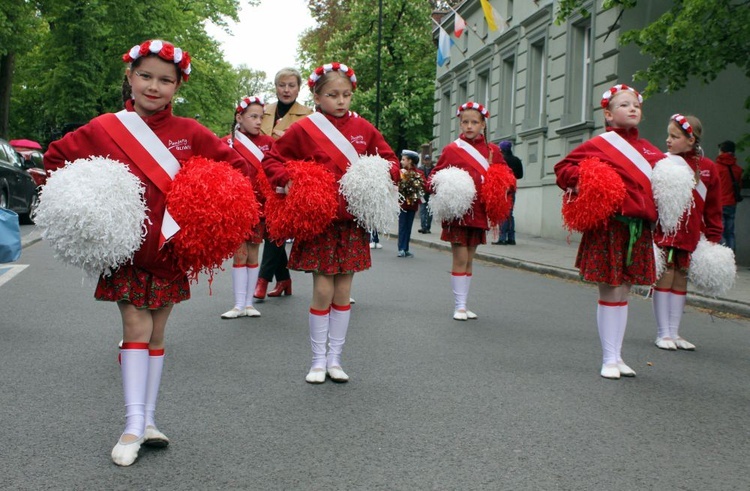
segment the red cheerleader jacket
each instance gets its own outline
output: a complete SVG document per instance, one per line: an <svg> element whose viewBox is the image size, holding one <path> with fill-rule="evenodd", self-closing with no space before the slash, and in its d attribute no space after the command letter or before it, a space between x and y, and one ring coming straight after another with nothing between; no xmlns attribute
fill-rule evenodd
<svg viewBox="0 0 750 491"><path fill-rule="evenodd" d="M716 164L706 157L701 157L692 151L678 155L682 156L693 171L700 173L700 178L707 190L705 200L698 195L697 191L693 190L694 200L692 208L681 218L675 235L665 235L658 225L654 234L654 242L661 247L673 247L691 252L695 251L702 232L709 241L716 243L720 242L723 230L720 180Z"/></svg>
<svg viewBox="0 0 750 491"><path fill-rule="evenodd" d="M259 179L265 179L265 175L259 173L262 168L262 161L260 169L256 168L251 162L247 162L252 174L251 179L256 198L260 206L261 217L263 214L263 209L266 198L261 190L261 186L258 182ZM255 144L265 157L268 153L275 142L273 137L260 133L257 135L252 135L242 132L249 140ZM223 137L221 140L236 149L233 142L233 135L230 134Z"/></svg>
<svg viewBox="0 0 750 491"><path fill-rule="evenodd" d="M49 171L54 171L64 166L66 161L72 162L80 158L88 158L94 156L106 157L128 164L131 172L141 180L145 187L145 198L148 208L146 221L147 235L139 250L135 254L132 264L159 277L171 280L179 278L185 272L178 268L168 242L160 251L158 246L166 202L166 196L158 189L120 148L103 128L97 117L92 121L51 144L44 156L44 166ZM169 105L163 110L144 119L146 123L177 159L180 163L194 156L201 156L218 161L224 161L248 175L254 176L245 161L208 129L192 119L173 116ZM133 101L126 101L127 111L133 111Z"/></svg>
<svg viewBox="0 0 750 491"><path fill-rule="evenodd" d="M311 139L306 131L296 121L286 131L283 136L276 140L271 150L263 161L263 166L272 189L286 186L289 180L289 175L285 167L286 162L294 160L303 160L312 161L323 166L333 174L338 182L345 173L341 168L325 151L315 140ZM400 167L397 157L380 132L370 123L363 118L350 113L339 118L334 117L324 113L325 117L348 139L359 155L378 155L392 163L390 171L393 182L397 183L400 176ZM345 197L338 192L338 209L336 221L355 219L347 210L347 203Z"/></svg>
<svg viewBox="0 0 750 491"><path fill-rule="evenodd" d="M470 209L462 218L443 223L444 227L461 226L479 228L485 230L489 229L488 219L483 204L479 198L482 186L482 176L476 168L469 163L470 156L463 150L452 143L443 148L437 164L430 174L430 193L434 193L431 184L431 180L439 171L448 167L455 167L467 171L474 181L477 196ZM466 139L462 133L459 138L470 144L478 150L481 155L488 159L491 164L502 164L507 165L498 146L494 144L486 142L484 136L480 135L472 140Z"/></svg>
<svg viewBox="0 0 750 491"><path fill-rule="evenodd" d="M638 218L653 222L657 221L657 213L652 190L643 188L637 179L617 166L613 166L624 182L626 189L626 195L619 214L627 217ZM579 163L583 160L590 157L597 157L603 162L610 162L613 157L601 150L589 140L576 147L569 155L555 165L556 183L562 189L575 188L578 182L579 172ZM664 153L644 139L640 139L637 128L628 130L608 127L606 131L615 131L622 137L650 163L652 168L657 162L665 157Z"/></svg>

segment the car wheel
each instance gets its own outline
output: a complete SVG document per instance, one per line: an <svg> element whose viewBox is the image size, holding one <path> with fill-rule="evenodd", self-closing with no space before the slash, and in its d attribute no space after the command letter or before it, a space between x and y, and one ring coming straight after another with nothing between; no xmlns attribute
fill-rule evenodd
<svg viewBox="0 0 750 491"><path fill-rule="evenodd" d="M29 206L29 212L24 214L19 215L19 219L20 223L25 224L34 224L33 219L39 204L39 198L37 193L35 192L32 196L31 202Z"/></svg>

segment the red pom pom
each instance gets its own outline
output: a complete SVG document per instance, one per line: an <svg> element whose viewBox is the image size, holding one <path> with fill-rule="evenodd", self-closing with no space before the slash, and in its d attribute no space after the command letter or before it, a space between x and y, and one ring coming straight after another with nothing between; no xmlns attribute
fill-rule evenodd
<svg viewBox="0 0 750 491"><path fill-rule="evenodd" d="M246 240L251 230L259 221L258 205L250 180L238 170L223 162L217 162L201 157L193 157L183 163L173 182L167 197L167 206L170 213L180 227L179 231L170 242L181 268L187 272L190 279L195 282L201 272L208 273L212 280L214 270L221 267L224 261L233 255L239 245Z"/></svg>
<svg viewBox="0 0 750 491"><path fill-rule="evenodd" d="M267 232L272 240L283 241L288 238L294 238L298 240L307 240L320 234L336 217L338 209L338 185L333 174L323 167L313 162L301 161L290 161L286 165L292 183L288 195L280 195L275 193L268 197L265 211Z"/></svg>
<svg viewBox="0 0 750 491"><path fill-rule="evenodd" d="M507 165L501 164L492 164L489 168L481 188L480 200L484 203L485 211L492 227L503 223L510 215L513 203L511 194L516 188L516 179L511 170Z"/></svg>
<svg viewBox="0 0 750 491"><path fill-rule="evenodd" d="M566 195L563 199L562 214L565 227L572 231L584 232L606 225L608 219L620 209L626 194L625 186L620 176L611 166L595 157L591 157L583 160L579 165L578 194L570 196Z"/></svg>

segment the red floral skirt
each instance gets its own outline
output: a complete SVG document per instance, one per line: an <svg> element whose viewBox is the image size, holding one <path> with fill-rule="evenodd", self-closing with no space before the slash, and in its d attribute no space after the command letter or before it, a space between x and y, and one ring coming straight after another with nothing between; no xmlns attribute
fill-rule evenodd
<svg viewBox="0 0 750 491"><path fill-rule="evenodd" d="M293 270L318 273L328 275L351 273L362 271L371 268L371 261L369 245L369 234L352 220L347 221L334 221L319 235L307 241L295 240L290 253L288 268Z"/></svg>
<svg viewBox="0 0 750 491"><path fill-rule="evenodd" d="M469 247L475 247L479 245L486 244L486 231L483 229L475 227L459 226L454 225L452 226L443 226L440 239L451 243Z"/></svg>
<svg viewBox="0 0 750 491"><path fill-rule="evenodd" d="M585 232L580 243L575 265L579 268L581 277L585 281L617 286L624 284L639 285L652 285L655 281L655 263L652 234L649 226L645 222L640 236L633 244L631 252L631 264L627 264L628 248L630 237L630 232L627 224L611 218L607 223L607 227Z"/></svg>
<svg viewBox="0 0 750 491"><path fill-rule="evenodd" d="M259 244L263 243L264 238L266 229L265 226L265 220L261 219L255 227L251 230L246 242L249 242L253 244Z"/></svg>
<svg viewBox="0 0 750 491"><path fill-rule="evenodd" d="M106 301L127 301L139 309L156 309L170 306L190 298L190 291L188 277L184 275L173 281L166 280L135 266L125 265L112 272L110 276L100 276L94 295L97 300Z"/></svg>
<svg viewBox="0 0 750 491"><path fill-rule="evenodd" d="M672 247L664 247L665 259L667 267L680 271L684 273L688 273L691 261L691 253L685 250Z"/></svg>

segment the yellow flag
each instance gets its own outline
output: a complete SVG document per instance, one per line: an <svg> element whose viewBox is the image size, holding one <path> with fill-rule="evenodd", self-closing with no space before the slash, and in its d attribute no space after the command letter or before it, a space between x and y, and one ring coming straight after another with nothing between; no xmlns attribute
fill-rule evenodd
<svg viewBox="0 0 750 491"><path fill-rule="evenodd" d="M498 30L498 24L501 23L501 17L498 12L494 9L488 0L480 0L484 15L488 25L488 28L492 31Z"/></svg>

